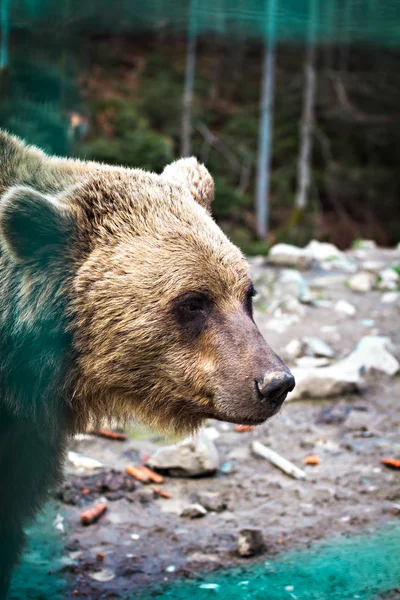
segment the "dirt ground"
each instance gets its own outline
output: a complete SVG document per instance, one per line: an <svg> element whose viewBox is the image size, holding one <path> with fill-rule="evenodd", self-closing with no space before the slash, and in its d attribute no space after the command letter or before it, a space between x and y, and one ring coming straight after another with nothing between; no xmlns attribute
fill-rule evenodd
<svg viewBox="0 0 400 600"><path fill-rule="evenodd" d="M156 497L150 486L137 483L108 494L108 512L95 524L86 528L80 524L79 513L102 495L97 490L101 472L79 474L70 464L66 464L66 485L58 495L66 512L66 551L71 563L64 569L75 598L124 598L149 586L178 578L194 577L203 571L260 560L260 556L249 559L240 558L237 552L238 531L246 527L261 529L266 543L263 560L279 552L306 547L316 540L336 536L348 536L377 527L391 519L400 519L400 471L387 468L380 463L382 457L400 457L400 378L374 373L366 376L365 391L361 394L337 398L285 403L279 415L251 431L238 433L233 425L216 422L209 423L219 434L215 442L219 452L221 468L215 475L196 479L166 477L161 487L172 495L171 499ZM268 322L274 317L263 310L256 311L256 319L269 344L280 354L291 339L314 335L331 344L337 359L347 355L364 335L370 334L389 335L400 356L400 302L381 303L382 291L355 294L346 284L349 274L338 271L325 272L313 269L302 273L308 282L323 277L327 282L318 292L324 306L304 305L305 314L283 332L268 329ZM139 435L140 430L133 426L131 439L122 443L91 436L72 442L71 449L104 462L109 477L118 477L118 473L109 474L109 469L122 470L128 464L138 464L163 444L171 442L156 435ZM264 443L306 471L306 480L292 479L263 459L253 455L250 446L254 439ZM386 264L400 263L400 251L374 250L359 255L357 260L380 261ZM180 516L181 507L198 500L210 510L201 518L191 519ZM353 317L343 317L331 308L339 298L350 302L358 309ZM316 453L320 460L319 466L303 466L304 457ZM258 272L268 269L258 265Z"/></svg>

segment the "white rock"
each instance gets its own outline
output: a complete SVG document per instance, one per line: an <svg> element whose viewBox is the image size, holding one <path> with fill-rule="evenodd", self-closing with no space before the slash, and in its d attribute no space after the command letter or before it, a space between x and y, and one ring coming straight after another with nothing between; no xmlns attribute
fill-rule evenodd
<svg viewBox="0 0 400 600"><path fill-rule="evenodd" d="M368 292L372 290L376 280L376 275L372 273L368 272L359 272L354 275L349 279L348 284L352 291L360 293L364 293Z"/></svg>
<svg viewBox="0 0 400 600"><path fill-rule="evenodd" d="M191 519L203 517L207 514L207 511L205 507L198 503L188 505L182 510L181 515L182 517L191 518Z"/></svg>
<svg viewBox="0 0 400 600"><path fill-rule="evenodd" d="M305 349L305 353L312 356L329 358L333 358L335 354L333 350L326 342L319 338L315 337L304 337L302 341Z"/></svg>
<svg viewBox="0 0 400 600"><path fill-rule="evenodd" d="M367 261L364 261L361 266L363 271L367 271L375 274L379 274L380 271L384 269L385 265L386 264L381 261L371 260Z"/></svg>
<svg viewBox="0 0 400 600"><path fill-rule="evenodd" d="M301 356L303 357L299 357L296 361L296 365L300 367L304 367L308 368L313 367L320 367L328 365L331 361L329 359L321 357L309 356Z"/></svg>
<svg viewBox="0 0 400 600"><path fill-rule="evenodd" d="M324 398L333 397L344 394L357 392L362 386L363 382L357 369L348 369L346 372L337 362L336 364L324 367L316 368L308 368L296 367L291 369L296 381L296 388L287 396L287 401L292 401L307 398Z"/></svg>
<svg viewBox="0 0 400 600"><path fill-rule="evenodd" d="M276 286L275 293L280 295L284 294L298 299L300 302L307 303L311 302L312 298L309 287L305 279L299 271L292 269L282 269Z"/></svg>
<svg viewBox="0 0 400 600"><path fill-rule="evenodd" d="M170 475L183 476L197 476L215 472L219 466L219 457L217 449L213 441L207 438L201 431L196 437L190 437L177 444L163 447L156 451L147 462L151 468L165 469L169 470Z"/></svg>
<svg viewBox="0 0 400 600"><path fill-rule="evenodd" d="M303 351L303 346L302 342L298 339L292 339L285 347L283 352L286 360L292 362L299 357L300 357Z"/></svg>
<svg viewBox="0 0 400 600"><path fill-rule="evenodd" d="M381 336L376 336L370 335L362 338L352 353L338 364L348 364L359 370L362 368L366 370L374 369L384 372L391 376L395 375L399 370L400 364L393 354L395 350L389 337Z"/></svg>
<svg viewBox="0 0 400 600"><path fill-rule="evenodd" d="M400 280L398 273L392 268L386 268L379 273L379 277L378 288L382 290L391 291L397 290L398 286L399 286Z"/></svg>
<svg viewBox="0 0 400 600"><path fill-rule="evenodd" d="M398 292L390 291L392 292L387 292L381 295L381 302L386 304L390 304L395 302L400 299L400 293Z"/></svg>
<svg viewBox="0 0 400 600"><path fill-rule="evenodd" d="M89 577L94 580L100 582L106 582L110 581L115 578L115 572L114 572L110 569L102 569L102 570L95 572L89 573Z"/></svg>
<svg viewBox="0 0 400 600"><path fill-rule="evenodd" d="M301 269L306 269L311 267L313 261L311 255L304 249L292 245L280 243L271 248L268 257L268 262L273 265L280 266L289 266Z"/></svg>
<svg viewBox="0 0 400 600"><path fill-rule="evenodd" d="M311 240L308 244L305 249L309 255L315 260L319 262L344 257L344 253L337 248L337 247L330 243L320 242L316 240Z"/></svg>
<svg viewBox="0 0 400 600"><path fill-rule="evenodd" d="M275 331L279 333L283 333L285 331L291 326L301 321L297 315L289 315L282 318L277 318L271 319L266 322L264 326L267 329Z"/></svg>
<svg viewBox="0 0 400 600"><path fill-rule="evenodd" d="M288 396L289 401L305 398L325 398L358 391L363 387L363 381L360 375L361 370L369 370L373 369L381 371L393 376L400 370L400 364L392 354L394 350L389 338L381 336L365 336L360 341L353 352L343 359L327 367L315 368L306 368L296 367L291 369L296 381L296 387Z"/></svg>
<svg viewBox="0 0 400 600"><path fill-rule="evenodd" d="M207 427L202 430L204 434L209 440L213 441L219 438L220 437L220 433L219 432L215 427L211 426Z"/></svg>
<svg viewBox="0 0 400 600"><path fill-rule="evenodd" d="M322 268L326 270L339 269L348 272L353 272L357 269L355 263L348 258L345 254L332 244L328 243L322 243L315 240L311 240L305 249L306 251L313 260L317 261Z"/></svg>
<svg viewBox="0 0 400 600"><path fill-rule="evenodd" d="M356 309L354 305L345 300L339 300L334 306L334 310L338 313L345 316L354 316L356 313Z"/></svg>
<svg viewBox="0 0 400 600"><path fill-rule="evenodd" d="M68 460L74 467L85 470L91 470L103 467L103 463L97 460L72 451L69 451L67 455Z"/></svg>

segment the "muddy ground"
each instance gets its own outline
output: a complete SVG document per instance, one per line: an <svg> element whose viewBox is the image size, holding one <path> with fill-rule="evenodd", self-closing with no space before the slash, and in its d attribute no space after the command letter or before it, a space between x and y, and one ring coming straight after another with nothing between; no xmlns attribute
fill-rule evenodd
<svg viewBox="0 0 400 600"><path fill-rule="evenodd" d="M260 556L248 559L240 558L237 553L238 530L247 527L261 529L266 543L263 559L294 548L304 548L316 540L336 536L348 536L377 527L390 519L398 519L400 500L400 472L381 466L380 459L385 456L400 458L400 378L375 373L367 375L364 393L335 398L286 403L277 417L251 431L238 433L233 425L216 422L208 423L220 433L215 442L220 454L221 468L215 475L196 479L166 477L162 488L171 494L171 499L156 497L150 487L137 482L132 490L126 489L109 494L107 514L91 527L83 527L79 520L80 511L102 495L96 489L96 479L103 476L94 471L86 486L70 463L66 465L66 485L62 492L66 532L65 537L66 553L72 562L64 569L75 598L124 598L152 585L179 578L196 576L203 571L260 560ZM271 330L268 325L272 318L260 301L256 319L267 340L279 354L291 339L314 335L331 344L337 359L348 354L362 337L370 333L390 336L400 356L400 302L382 303L382 291L355 293L345 285L350 275L339 271L324 272L317 267L302 274L308 282L323 277L326 282L316 293L324 306L304 305L305 314L284 331ZM171 443L155 435L138 435L139 429L132 427L132 438L125 442L111 441L94 436L74 441L70 449L102 461L109 468L123 470L127 464L139 464L163 443ZM253 440L261 441L306 470L307 480L293 480L263 459L252 455L250 447ZM381 261L386 264L400 263L400 252L384 250L347 254L359 263L366 260ZM198 499L210 509L204 517L192 520L179 515L182 507ZM338 299L348 300L358 309L353 317L341 316L332 309ZM319 466L303 466L303 460L309 454L317 454L320 460ZM255 261L257 275L269 269ZM74 493L84 484L86 493Z"/></svg>

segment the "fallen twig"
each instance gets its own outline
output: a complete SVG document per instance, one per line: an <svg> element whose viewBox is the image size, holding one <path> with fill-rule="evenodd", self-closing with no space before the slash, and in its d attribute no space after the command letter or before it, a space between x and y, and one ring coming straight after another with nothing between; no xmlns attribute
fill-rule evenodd
<svg viewBox="0 0 400 600"><path fill-rule="evenodd" d="M238 425L235 427L235 431L238 432L246 432L251 431L255 428L253 426L249 425Z"/></svg>
<svg viewBox="0 0 400 600"><path fill-rule="evenodd" d="M390 468L395 469L400 469L400 460L398 460L390 458L382 458L381 461L382 464Z"/></svg>
<svg viewBox="0 0 400 600"><path fill-rule="evenodd" d="M85 511L80 514L80 520L83 525L90 525L97 521L107 510L107 506L105 503L101 503Z"/></svg>
<svg viewBox="0 0 400 600"><path fill-rule="evenodd" d="M302 479L306 478L306 473L295 465L286 459L281 456L277 453L258 441L254 441L252 445L252 449L254 453L268 460L275 466L287 474L297 479Z"/></svg>
<svg viewBox="0 0 400 600"><path fill-rule="evenodd" d="M101 437L106 437L104 438L120 441L126 441L128 438L127 434L118 432L116 432L106 429L101 429L95 433Z"/></svg>
<svg viewBox="0 0 400 600"><path fill-rule="evenodd" d="M168 492L159 488L153 487L153 489L154 493L164 498L169 499L171 498L171 494Z"/></svg>

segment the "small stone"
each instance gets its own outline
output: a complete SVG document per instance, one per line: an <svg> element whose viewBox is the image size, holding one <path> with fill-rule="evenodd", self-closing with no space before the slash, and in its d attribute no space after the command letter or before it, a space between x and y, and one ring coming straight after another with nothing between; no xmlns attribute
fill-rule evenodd
<svg viewBox="0 0 400 600"><path fill-rule="evenodd" d="M363 293L370 292L373 288L375 284L376 280L376 276L372 273L368 272L359 272L354 275L349 279L348 284L349 288L353 291L359 293Z"/></svg>
<svg viewBox="0 0 400 600"><path fill-rule="evenodd" d="M344 316L354 316L356 313L356 309L354 305L345 300L339 300L334 306L334 310L338 313Z"/></svg>
<svg viewBox="0 0 400 600"><path fill-rule="evenodd" d="M94 580L100 582L106 582L110 581L115 578L115 572L114 572L110 569L104 569L93 573L89 573L89 577Z"/></svg>
<svg viewBox="0 0 400 600"><path fill-rule="evenodd" d="M332 348L325 342L321 339L316 337L304 337L303 342L305 349L305 353L312 356L319 357L329 358L333 358L335 354Z"/></svg>
<svg viewBox="0 0 400 600"><path fill-rule="evenodd" d="M200 432L196 437L187 438L178 444L166 446L159 449L152 455L148 461L150 468L163 470L167 470L171 476L182 476L193 477L213 473L219 468L219 457L217 449L213 441L207 437L204 433Z"/></svg>
<svg viewBox="0 0 400 600"><path fill-rule="evenodd" d="M265 547L262 531L258 529L243 529L239 531L238 542L238 551L240 556L244 557L248 557L257 555L261 554Z"/></svg>
<svg viewBox="0 0 400 600"><path fill-rule="evenodd" d="M181 513L181 517L193 519L198 518L204 517L207 513L207 511L205 507L198 503L194 503L194 504L187 505L182 511Z"/></svg>
<svg viewBox="0 0 400 600"><path fill-rule="evenodd" d="M307 269L311 267L313 260L312 258L306 250L292 245L280 243L271 248L268 257L268 263L273 265L295 267L301 269Z"/></svg>
<svg viewBox="0 0 400 600"><path fill-rule="evenodd" d="M397 290L400 283L399 273L393 268L386 268L379 273L378 284L378 288L382 290L389 291L393 291Z"/></svg>
<svg viewBox="0 0 400 600"><path fill-rule="evenodd" d="M393 292L387 292L381 295L381 302L386 304L390 304L400 300L400 293L395 291L391 291Z"/></svg>
<svg viewBox="0 0 400 600"><path fill-rule="evenodd" d="M303 346L302 342L298 339L292 339L285 347L283 352L285 359L289 362L293 362L300 357L303 351Z"/></svg>
<svg viewBox="0 0 400 600"><path fill-rule="evenodd" d="M200 491L194 499L196 500L196 504L198 504L205 508L207 511L216 512L221 512L227 509L227 504L218 492L206 491Z"/></svg>

